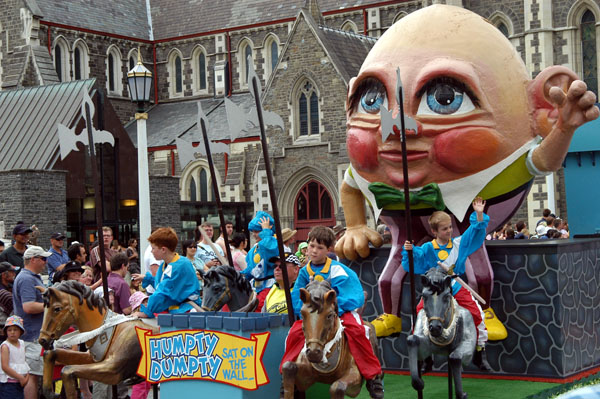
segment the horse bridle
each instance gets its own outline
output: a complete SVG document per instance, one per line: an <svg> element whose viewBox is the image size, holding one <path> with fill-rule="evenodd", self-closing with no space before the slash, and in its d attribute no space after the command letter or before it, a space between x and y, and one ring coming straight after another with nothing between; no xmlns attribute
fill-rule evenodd
<svg viewBox="0 0 600 399"><path fill-rule="evenodd" d="M441 322L442 326L444 326L448 312L452 312L451 313L449 318L450 322L454 319L455 309L454 303L453 302L451 307L450 305L444 314L444 317L439 317L435 316L429 317L426 314L428 325L431 321L438 320ZM453 296L452 299L454 300Z"/></svg>
<svg viewBox="0 0 600 399"><path fill-rule="evenodd" d="M61 331L63 327L64 323L65 325L67 315L69 314L73 317L73 321L77 319L75 314L73 305L72 300L72 296L68 294L69 304L69 310L68 308L69 313L64 313L62 317L60 319L58 323L56 328L53 330L57 331ZM39 334L44 334L51 338L52 334L45 330L41 329ZM48 309L50 309L50 306L48 306Z"/></svg>
<svg viewBox="0 0 600 399"><path fill-rule="evenodd" d="M453 342L455 337L457 328L456 329L457 322L456 311L457 303L454 297L450 297L452 298L451 306L446 311L443 318L432 316L434 317L429 318L425 311L425 316L427 320L427 323L423 323L423 334L431 340L435 344L441 346L446 346ZM449 320L450 320L448 327L444 327L442 332L441 337L437 338L430 335L428 327L431 320L437 320L441 321L443 327L445 322L448 311L452 312Z"/></svg>
<svg viewBox="0 0 600 399"><path fill-rule="evenodd" d="M202 309L206 311L211 311L220 309L226 302L222 304L223 299L228 295L231 297L231 292L229 286L229 279L224 277L226 287L224 292L220 295L216 302L211 309L208 308L202 305Z"/></svg>

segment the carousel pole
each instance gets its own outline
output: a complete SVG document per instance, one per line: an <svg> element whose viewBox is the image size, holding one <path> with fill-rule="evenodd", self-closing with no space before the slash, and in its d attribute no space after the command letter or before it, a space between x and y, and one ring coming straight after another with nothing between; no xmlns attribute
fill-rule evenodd
<svg viewBox="0 0 600 399"><path fill-rule="evenodd" d="M104 299L107 306L110 304L108 291L106 263L105 249L103 235L103 207L100 189L95 152L95 146L93 136L92 119L89 104L85 101L85 117L89 143L89 148L91 160L92 178L93 178L95 202L95 208L97 229L98 249L100 260L100 266ZM112 395L113 399L118 398L117 386L112 384Z"/></svg>
<svg viewBox="0 0 600 399"><path fill-rule="evenodd" d="M253 93L256 105L257 113L261 136L261 143L267 176L268 185L276 232L280 261L282 266L281 268L284 284L284 288L289 321L291 327L294 323L295 319L292 301L290 291L290 286L285 259L285 253L283 245L281 229L279 212L277 204L277 199L274 187L272 171L268 151L266 135L259 89L256 74L250 73ZM248 65L252 68L251 57Z"/></svg>
<svg viewBox="0 0 600 399"><path fill-rule="evenodd" d="M214 166L212 158L212 154L208 137L205 118L201 117L199 118L200 124L200 129L202 133L207 156L208 163L210 168L213 191L217 205L219 217L220 218L221 230L223 234L226 251L226 255L230 266L233 267L233 261L227 232L222 207Z"/></svg>
<svg viewBox="0 0 600 399"><path fill-rule="evenodd" d="M404 199L405 211L406 233L407 241L412 242L412 227L410 203L409 181L406 148L406 139L405 120L403 102L403 92L400 75L400 71L398 67L397 72L397 100L399 107L401 127L401 141L402 159L403 177ZM413 253L412 249L407 251L409 264L409 271L412 323L412 331L414 327L417 318L416 307L415 278L414 271L414 262ZM418 398L422 399L423 395L422 390L418 390ZM419 378L421 373L419 365Z"/></svg>

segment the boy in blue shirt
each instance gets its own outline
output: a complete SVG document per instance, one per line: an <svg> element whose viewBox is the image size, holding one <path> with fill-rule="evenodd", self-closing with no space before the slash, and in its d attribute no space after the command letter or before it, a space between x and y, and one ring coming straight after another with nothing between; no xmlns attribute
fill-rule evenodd
<svg viewBox="0 0 600 399"><path fill-rule="evenodd" d="M452 267L455 274L461 275L465 274L465 264L467 257L473 253L483 245L489 220L489 216L484 213L485 201L478 197L474 200L472 205L474 210L470 217L470 227L460 236L452 238L452 221L450 215L442 211L434 212L429 219L430 227L435 239L420 246L414 246L409 241L405 242L402 261L403 268L408 271L409 267L407 250L412 249L414 262L414 274L425 274L431 267L437 267L438 263L442 263L448 270ZM452 284L453 295L460 306L471 312L478 335L477 346L478 351L474 358L474 363L483 370L492 371L485 358L483 351L488 336L484 321L483 311L467 289L463 288L455 279ZM417 306L417 314L423 307L422 299ZM425 371L429 371L431 364L426 362Z"/></svg>
<svg viewBox="0 0 600 399"><path fill-rule="evenodd" d="M367 327L363 326L361 318L355 310L363 306L364 302L363 290L359 279L356 273L341 263L327 257L328 250L335 243L335 236L333 230L324 226L316 226L311 229L308 238L309 243L307 253L310 260L306 266L301 269L291 294L295 314L299 317L303 303L300 297L300 289L306 287L311 280L327 280L336 292L339 315L344 327L344 331L350 351L362 376L367 380L367 388L372 398L383 398L383 387L381 381L382 372L380 363L367 337L368 335ZM285 351L280 368L288 361L295 362L305 344L305 339L302 330L302 321L298 320L292 326L287 336Z"/></svg>
<svg viewBox="0 0 600 399"><path fill-rule="evenodd" d="M140 310L132 315L142 318L153 318L154 314L166 311L173 314L185 313L194 309L198 310L201 306L200 295L200 288L195 269L190 260L179 255L175 251L178 241L175 231L171 228L158 228L148 239L152 248L152 255L159 261L163 261L159 266L155 277L148 271L145 276L136 273L131 278L142 279L142 284L144 288L151 284L156 288L155 292L149 297L147 305L142 305Z"/></svg>

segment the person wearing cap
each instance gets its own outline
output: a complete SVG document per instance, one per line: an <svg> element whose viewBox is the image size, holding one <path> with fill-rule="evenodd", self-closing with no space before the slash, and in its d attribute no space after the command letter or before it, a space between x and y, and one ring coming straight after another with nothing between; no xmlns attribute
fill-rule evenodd
<svg viewBox="0 0 600 399"><path fill-rule="evenodd" d="M13 312L12 286L15 278L15 271L12 265L7 262L0 262L0 329L3 328L7 319ZM5 336L0 336L0 342L2 342Z"/></svg>
<svg viewBox="0 0 600 399"><path fill-rule="evenodd" d="M38 246L32 245L23 253L24 267L15 279L13 289L13 297L14 313L23 319L25 333L21 338L25 343L25 350L26 360L31 370L30 380L25 389L25 398L36 398L38 390L38 376L43 376L43 360L41 354L42 346L37 342L43 321L44 304L41 292L35 286L45 286L40 275L45 269L47 260L51 253Z"/></svg>
<svg viewBox="0 0 600 399"><path fill-rule="evenodd" d="M147 399L149 392L151 388L151 384L147 381L143 381L143 382L136 384L131 387L131 399ZM148 296L142 292L138 291L130 295L129 302L132 312L138 312L140 309L142 304L146 305L148 300Z"/></svg>
<svg viewBox="0 0 600 399"><path fill-rule="evenodd" d="M81 276L84 270L79 262L75 261L68 261L62 269L55 272L52 282L55 284L64 281L72 280L76 281L80 281Z"/></svg>
<svg viewBox="0 0 600 399"><path fill-rule="evenodd" d="M275 257L270 260L275 266L274 272L275 284L270 289L265 300L265 304L261 311L271 313L287 313L287 304L285 294L283 275L281 268L281 264L279 257ZM295 281L298 276L300 265L300 260L293 254L285 252L284 256L287 269L288 279L290 287L290 292L292 292Z"/></svg>
<svg viewBox="0 0 600 399"><path fill-rule="evenodd" d="M32 229L28 227L23 223L17 223L13 230L13 234L14 244L0 254L0 261L4 261L9 262L12 266L22 267L24 266L23 255L25 253Z"/></svg>
<svg viewBox="0 0 600 399"><path fill-rule="evenodd" d="M274 275L274 265L269 260L278 255L278 245L272 229L274 224L274 220L271 215L262 211L258 211L254 218L249 223L248 228L256 242L246 256L246 261L247 267L240 273L252 282L253 287L256 292L259 303L257 309L262 309L269 288L271 288L275 282Z"/></svg>
<svg viewBox="0 0 600 399"><path fill-rule="evenodd" d="M282 239L285 253L286 252L287 252L291 253L292 251L291 247L292 241L297 232L297 230L293 230L289 228L285 228L281 230L282 235Z"/></svg>
<svg viewBox="0 0 600 399"><path fill-rule="evenodd" d="M50 236L51 247L49 251L52 255L49 257L47 262L49 279L53 280L54 273L63 269L70 260L69 256L67 251L63 249L65 235L59 232L55 232Z"/></svg>
<svg viewBox="0 0 600 399"><path fill-rule="evenodd" d="M12 265L8 262L0 262L0 290L4 289L12 293L12 287L14 283L14 280L16 276L17 269Z"/></svg>
<svg viewBox="0 0 600 399"><path fill-rule="evenodd" d="M26 361L25 354L25 348L24 341L19 338L26 332L21 318L13 315L7 319L6 324L3 329L4 334L7 336L7 340L0 345L0 398L20 399L24 398L24 386L28 385L30 368Z"/></svg>

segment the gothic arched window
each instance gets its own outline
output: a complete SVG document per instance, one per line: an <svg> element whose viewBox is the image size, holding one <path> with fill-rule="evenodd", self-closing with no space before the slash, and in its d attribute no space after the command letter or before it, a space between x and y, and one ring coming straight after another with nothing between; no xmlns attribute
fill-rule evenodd
<svg viewBox="0 0 600 399"><path fill-rule="evenodd" d="M597 94L598 92L598 69L597 62L596 39L596 23L594 14L588 9L583 15L581 19L581 37L582 65L583 79L590 90Z"/></svg>
<svg viewBox="0 0 600 399"><path fill-rule="evenodd" d="M319 134L319 96L312 84L312 83L307 80L299 87L297 95L297 120L298 126L297 137L303 137L317 135Z"/></svg>

